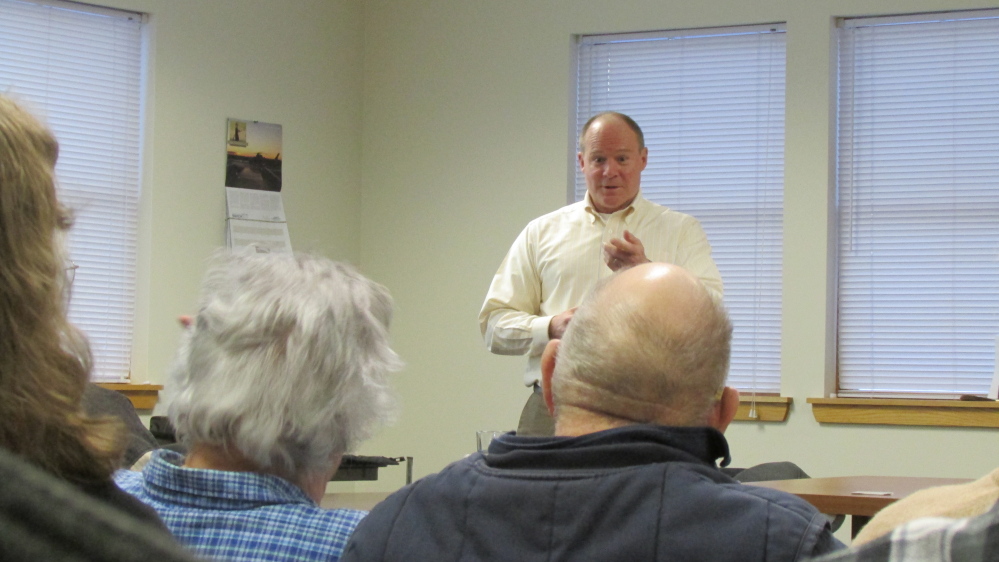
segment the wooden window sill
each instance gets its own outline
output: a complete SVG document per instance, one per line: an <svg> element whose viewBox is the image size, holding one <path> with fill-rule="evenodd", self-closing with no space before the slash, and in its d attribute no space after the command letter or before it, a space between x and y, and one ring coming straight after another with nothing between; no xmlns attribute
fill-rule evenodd
<svg viewBox="0 0 999 562"><path fill-rule="evenodd" d="M811 404L814 418L821 423L962 427L980 427L995 428L999 427L999 401L975 401L920 399L835 398L808 398L807 402Z"/></svg>
<svg viewBox="0 0 999 562"><path fill-rule="evenodd" d="M163 385L149 384L109 383L95 383L101 387L116 391L126 396L137 410L150 410L154 408L158 399L158 392L163 389Z"/></svg>
<svg viewBox="0 0 999 562"><path fill-rule="evenodd" d="M757 418L748 417L754 398L748 395L740 395L740 404L735 417L733 421L760 422L782 422L786 420L788 415L790 406L792 402L792 397L772 396L755 396Z"/></svg>

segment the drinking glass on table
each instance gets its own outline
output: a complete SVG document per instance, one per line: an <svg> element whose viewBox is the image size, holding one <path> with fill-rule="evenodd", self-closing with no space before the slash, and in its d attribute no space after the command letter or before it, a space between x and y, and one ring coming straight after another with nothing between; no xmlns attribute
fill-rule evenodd
<svg viewBox="0 0 999 562"><path fill-rule="evenodd" d="M504 431L484 430L476 431L477 449L480 452L487 452L491 441L495 438L505 433Z"/></svg>

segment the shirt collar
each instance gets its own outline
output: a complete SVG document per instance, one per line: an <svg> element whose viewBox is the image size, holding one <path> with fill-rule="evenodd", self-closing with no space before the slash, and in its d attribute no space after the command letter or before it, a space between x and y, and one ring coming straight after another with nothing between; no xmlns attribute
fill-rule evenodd
<svg viewBox="0 0 999 562"><path fill-rule="evenodd" d="M183 467L184 456L167 448L154 451L151 461L143 468L144 486L147 494L177 504L235 508L246 509L262 505L298 503L316 505L297 485L274 475L248 472L237 472Z"/></svg>
<svg viewBox="0 0 999 562"><path fill-rule="evenodd" d="M645 202L640 190L635 198L629 206L622 210L618 211L613 214L622 213L622 218L626 224L637 211L637 207ZM600 213L596 210L594 206L588 190L584 193L584 209L590 217L591 224L600 218L602 222L603 218Z"/></svg>
<svg viewBox="0 0 999 562"><path fill-rule="evenodd" d="M575 437L529 437L508 433L493 439L485 457L487 465L499 468L521 468L545 466L552 468L609 468L665 462L691 462L714 466L719 461L720 466L727 466L731 460L727 442L720 432L710 427L677 427L642 424L636 424Z"/></svg>

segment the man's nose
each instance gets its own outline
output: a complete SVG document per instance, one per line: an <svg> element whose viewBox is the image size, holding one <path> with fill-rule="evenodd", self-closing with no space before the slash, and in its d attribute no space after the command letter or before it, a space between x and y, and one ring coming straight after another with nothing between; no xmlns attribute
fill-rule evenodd
<svg viewBox="0 0 999 562"><path fill-rule="evenodd" d="M603 173L605 177L613 177L619 172L620 166L617 162L613 161L608 161L604 167Z"/></svg>

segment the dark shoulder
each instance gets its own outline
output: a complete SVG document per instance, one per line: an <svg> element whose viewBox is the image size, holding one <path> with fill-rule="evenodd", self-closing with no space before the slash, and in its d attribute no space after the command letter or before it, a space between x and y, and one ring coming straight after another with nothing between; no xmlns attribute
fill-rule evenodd
<svg viewBox="0 0 999 562"><path fill-rule="evenodd" d="M672 489L679 490L692 502L699 498L708 498L729 506L740 506L735 510L737 514L779 519L793 527L809 527L823 524L826 520L814 506L796 495L773 489L736 481L715 468L687 463L679 463L668 468L666 476Z"/></svg>
<svg viewBox="0 0 999 562"><path fill-rule="evenodd" d="M472 471L475 459L482 459L478 454L473 456L452 463L437 473L431 474L403 487L372 508L370 512L362 521L359 527L378 527L394 523L399 513L404 510L413 509L432 508L432 504L451 496L464 494L470 481L469 475Z"/></svg>
<svg viewBox="0 0 999 562"><path fill-rule="evenodd" d="M770 504L778 509L787 511L795 514L807 519L811 519L814 514L818 513L815 507L803 499L793 494L760 486L753 486L752 483L734 483L729 486L730 489L739 493L750 495Z"/></svg>
<svg viewBox="0 0 999 562"><path fill-rule="evenodd" d="M132 517L168 532L166 528L153 508L143 503L133 496L122 490L113 481L109 480L98 484L82 485L78 487L90 496Z"/></svg>
<svg viewBox="0 0 999 562"><path fill-rule="evenodd" d="M382 560L389 536L395 531L395 525L411 492L423 480L418 480L394 493L378 504L360 521L353 531L345 546L340 558L341 562L350 562Z"/></svg>

